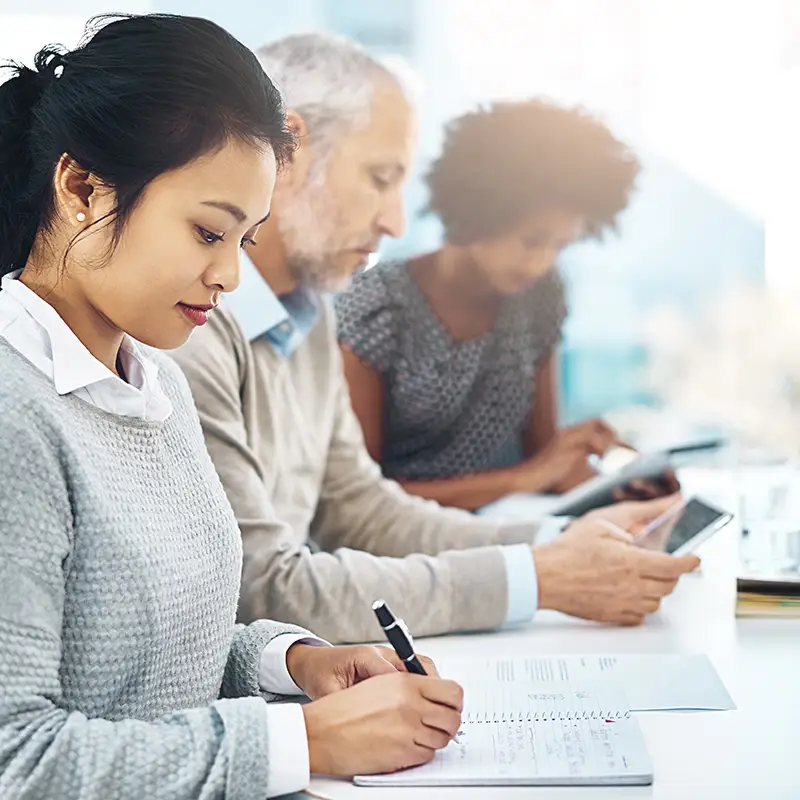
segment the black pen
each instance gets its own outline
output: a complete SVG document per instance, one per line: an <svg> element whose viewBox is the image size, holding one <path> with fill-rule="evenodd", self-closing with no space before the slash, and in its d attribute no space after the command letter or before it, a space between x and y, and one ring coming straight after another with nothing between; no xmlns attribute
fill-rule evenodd
<svg viewBox="0 0 800 800"><path fill-rule="evenodd" d="M413 641L402 619L396 619L384 600L378 600L371 606L388 640L408 672L420 675L428 675L420 662L413 649Z"/></svg>
<svg viewBox="0 0 800 800"><path fill-rule="evenodd" d="M725 440L721 438L717 438L691 442L681 445L677 445L666 449L667 454L671 455L678 455L717 449L719 449L725 444Z"/></svg>

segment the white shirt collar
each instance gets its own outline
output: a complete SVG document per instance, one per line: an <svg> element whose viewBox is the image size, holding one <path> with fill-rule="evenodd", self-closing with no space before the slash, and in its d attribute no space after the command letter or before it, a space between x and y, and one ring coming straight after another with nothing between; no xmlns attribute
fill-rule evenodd
<svg viewBox="0 0 800 800"><path fill-rule="evenodd" d="M158 378L158 365L149 358L141 345L126 335L121 345L120 358L127 382L116 375L92 355L51 305L17 279L21 271L4 276L0 283L2 306L0 317L6 327L15 326L4 335L20 352L46 373L45 365L59 395L78 394L109 412L164 421L172 411L171 403L161 388Z"/></svg>

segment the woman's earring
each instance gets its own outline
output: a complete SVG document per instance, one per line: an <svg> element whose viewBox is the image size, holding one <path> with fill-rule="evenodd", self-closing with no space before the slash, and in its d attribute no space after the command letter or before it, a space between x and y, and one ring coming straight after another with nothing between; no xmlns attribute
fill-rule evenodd
<svg viewBox="0 0 800 800"><path fill-rule="evenodd" d="M78 222L84 222L86 218L86 216L84 212L78 212L76 216Z"/></svg>

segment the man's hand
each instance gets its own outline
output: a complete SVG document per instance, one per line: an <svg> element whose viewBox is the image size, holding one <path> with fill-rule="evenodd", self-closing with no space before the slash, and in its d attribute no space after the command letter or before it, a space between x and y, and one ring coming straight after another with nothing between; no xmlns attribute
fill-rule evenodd
<svg viewBox="0 0 800 800"><path fill-rule="evenodd" d="M635 536L648 524L663 514L682 499L679 493L673 493L667 496L645 502L623 502L597 509L587 513L581 520L593 521L602 520L612 523L615 527Z"/></svg>
<svg viewBox="0 0 800 800"><path fill-rule="evenodd" d="M406 670L392 648L367 646L325 647L296 643L289 648L286 655L286 666L293 680L312 700L345 689L372 677ZM423 655L418 657L429 676L439 677L433 661Z"/></svg>
<svg viewBox="0 0 800 800"><path fill-rule="evenodd" d="M642 503L627 503L592 512L569 526L559 538L547 544L534 546L539 592L539 607L553 609L578 617L622 625L636 625L641 623L646 615L657 611L662 598L672 592L680 576L695 569L701 563L695 555L675 556L641 549L633 543L633 534L661 514L677 499L673 497Z"/></svg>
<svg viewBox="0 0 800 800"><path fill-rule="evenodd" d="M437 750L445 747L459 730L463 705L463 690L454 682L396 671L392 674L382 675L303 706L309 749L310 768L312 773L343 775L365 774L389 772L429 762Z"/></svg>

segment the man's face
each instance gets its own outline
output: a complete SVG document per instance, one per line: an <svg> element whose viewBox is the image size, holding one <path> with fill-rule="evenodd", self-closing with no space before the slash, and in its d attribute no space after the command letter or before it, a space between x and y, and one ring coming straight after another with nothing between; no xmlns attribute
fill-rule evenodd
<svg viewBox="0 0 800 800"><path fill-rule="evenodd" d="M373 95L370 120L367 126L343 134L323 159L316 158L313 152L313 131L309 131L311 159L304 182L290 194L286 194L276 215L289 269L297 282L325 291L340 291L346 288L354 272L377 250L382 236L401 236L404 225L402 190L412 153L414 130L412 110L401 91L387 82L377 82Z"/></svg>

